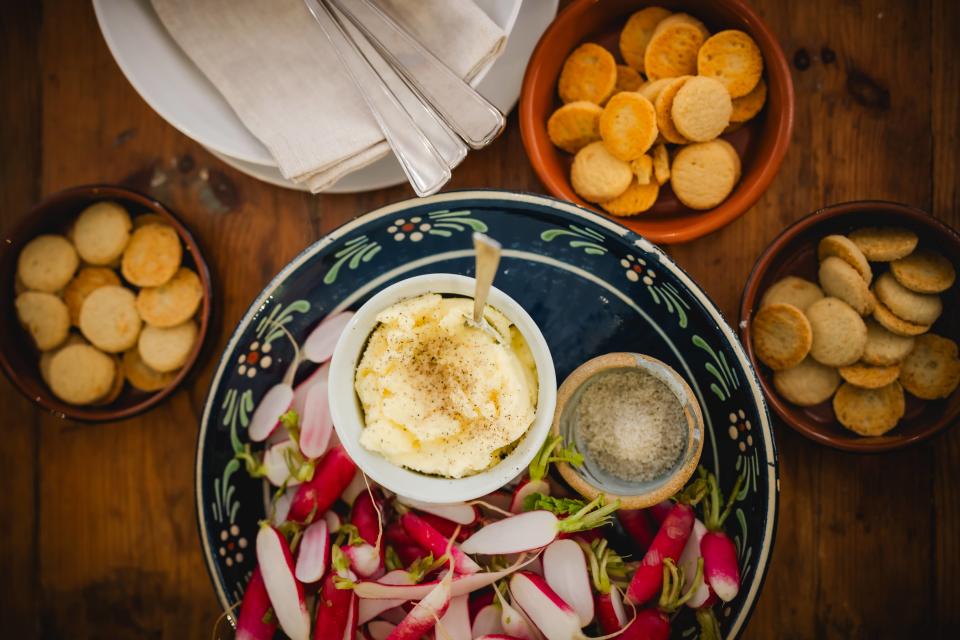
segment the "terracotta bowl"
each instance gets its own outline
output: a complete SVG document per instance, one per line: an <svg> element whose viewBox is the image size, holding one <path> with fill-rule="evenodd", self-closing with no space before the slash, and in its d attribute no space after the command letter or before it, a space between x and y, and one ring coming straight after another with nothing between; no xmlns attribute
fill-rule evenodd
<svg viewBox="0 0 960 640"><path fill-rule="evenodd" d="M713 210L697 211L689 209L679 202L668 186L661 190L657 203L648 211L635 217L621 218L610 216L601 208L585 201L575 194L569 182L569 171L573 156L551 145L545 125L549 116L561 103L557 96L556 85L563 63L570 52L584 41L597 42L610 50L621 64L618 45L619 34L630 14L652 3L639 0L616 2L598 2L594 0L575 0L559 15L542 36L529 61L523 83L519 113L523 142L533 168L550 193L608 216L654 242L663 243L682 243L701 237L729 223L747 211L758 199L774 178L788 147L794 120L793 86L787 61L775 36L755 11L744 0L666 0L657 4L676 12L686 12L704 21L712 32L730 28L743 30L755 39L764 57L768 99L761 114L734 133L723 136L737 149L742 161L742 177L729 198Z"/></svg>
<svg viewBox="0 0 960 640"><path fill-rule="evenodd" d="M563 478L578 492L590 501L602 494L606 503L619 499L623 508L632 509L646 508L663 501L681 490L697 468L702 453L705 430L702 410L695 396L687 383L672 367L657 359L637 353L615 352L593 358L582 364L567 377L557 392L557 401L551 431L553 435L562 435L566 443L575 443L584 458L584 464L575 468L566 463L558 463L557 467ZM578 439L575 427L575 411L582 397L582 391L598 376L615 371L632 369L644 371L668 386L680 403L686 421L683 451L674 466L662 476L648 482L628 482L604 472L591 458L586 448Z"/></svg>
<svg viewBox="0 0 960 640"><path fill-rule="evenodd" d="M877 437L862 437L844 428L836 419L829 401L813 407L798 407L782 399L773 387L771 370L758 361L754 352L751 331L752 316L763 294L776 281L788 275L795 275L817 282L817 244L822 237L835 233L844 234L863 226L896 225L914 230L920 238L919 246L928 247L956 261L960 253L960 234L926 212L901 204L878 201L860 201L835 205L819 210L788 227L767 247L757 261L744 289L740 310L740 334L748 355L759 375L760 382L769 404L788 425L814 441L843 450L864 453L890 451L927 439L957 421L960 410L960 389L944 400L925 401L906 394L906 412L899 424L885 435ZM945 310L930 331L960 342L960 299L955 286L941 294ZM875 275L880 263L874 263Z"/></svg>
<svg viewBox="0 0 960 640"><path fill-rule="evenodd" d="M39 372L39 354L28 335L19 324L13 304L5 305L0 315L0 365L7 376L24 395L52 413L61 417L92 422L116 421L143 412L166 398L188 374L199 354L207 332L211 310L211 282L209 270L193 237L176 216L160 203L144 195L122 187L105 185L92 185L72 188L58 193L35 206L7 235L8 242L0 259L0 284L5 292L5 298L11 301L15 298L14 283L18 256L23 246L40 233L64 233L69 225L84 208L97 201L112 200L124 206L132 216L145 213L155 214L165 219L177 232L184 247L183 264L196 272L200 278L204 293L197 319L199 330L196 342L185 364L171 383L161 390L150 393L137 390L126 384L120 396L111 403L100 406L75 406L62 402L50 391Z"/></svg>

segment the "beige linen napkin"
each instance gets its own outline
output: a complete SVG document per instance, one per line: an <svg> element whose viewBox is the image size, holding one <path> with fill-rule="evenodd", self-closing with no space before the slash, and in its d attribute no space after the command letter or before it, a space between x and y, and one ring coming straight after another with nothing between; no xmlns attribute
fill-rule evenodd
<svg viewBox="0 0 960 640"><path fill-rule="evenodd" d="M218 89L248 129L269 149L284 177L307 186L314 193L321 191L343 176L365 166L390 151L377 124L328 40L301 0L151 0L160 19L178 44ZM378 4L458 74L468 79L502 51L506 39L501 29L471 0L378 0Z"/></svg>

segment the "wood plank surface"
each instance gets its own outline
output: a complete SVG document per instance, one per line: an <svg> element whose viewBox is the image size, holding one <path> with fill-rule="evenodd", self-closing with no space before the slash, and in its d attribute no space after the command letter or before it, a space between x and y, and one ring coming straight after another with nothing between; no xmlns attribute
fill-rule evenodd
<svg viewBox="0 0 960 640"><path fill-rule="evenodd" d="M0 11L0 116L0 233L7 233L35 200L65 187L92 182L123 183L151 193L180 214L196 235L213 271L216 310L209 342L196 373L167 402L142 416L114 424L84 425L45 415L5 381L0 382L0 401L7 414L0 443L0 577L0 636L24 638L208 638L220 612L202 560L194 515L193 459L198 417L216 360L246 306L277 271L307 245L354 216L412 194L407 186L354 195L310 196L260 183L226 166L154 114L126 81L103 43L89 2L4 3ZM921 207L960 228L960 74L954 54L960 26L960 4L952 0L754 1L793 61L797 119L793 142L779 175L758 204L745 216L708 237L668 250L735 323L742 286L758 254L784 226L825 204L861 198L894 199ZM842 638L953 637L960 623L960 494L956 483L960 454L960 429L900 453L861 457L826 449L777 424L782 493L778 536L765 586L744 638ZM456 172L449 188L486 187L544 191L527 163L514 113L505 134L488 149L472 154Z"/></svg>

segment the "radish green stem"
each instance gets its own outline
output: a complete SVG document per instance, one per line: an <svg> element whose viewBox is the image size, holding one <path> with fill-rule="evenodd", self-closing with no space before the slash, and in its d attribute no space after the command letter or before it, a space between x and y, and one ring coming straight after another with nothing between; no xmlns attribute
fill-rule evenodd
<svg viewBox="0 0 960 640"><path fill-rule="evenodd" d="M529 466L528 474L530 479L536 481L542 480L547 474L550 463L565 462L577 467L583 464L583 458L573 445L565 448L562 444L562 435L555 435L546 441Z"/></svg>
<svg viewBox="0 0 960 640"><path fill-rule="evenodd" d="M576 513L567 518L558 521L557 525L558 531L569 533L586 530L601 526L608 522L611 514L619 508L620 504L619 499L607 505L602 505L604 496L599 496L586 505Z"/></svg>

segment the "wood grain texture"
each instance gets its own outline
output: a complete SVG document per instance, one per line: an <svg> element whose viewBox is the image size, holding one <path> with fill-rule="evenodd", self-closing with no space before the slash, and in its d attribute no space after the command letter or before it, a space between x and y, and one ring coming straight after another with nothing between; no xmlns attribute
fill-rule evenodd
<svg viewBox="0 0 960 640"><path fill-rule="evenodd" d="M196 531L193 490L193 455L199 415L216 360L236 322L267 281L305 246L350 219L376 207L412 196L408 186L355 195L310 196L259 183L229 168L160 119L126 82L104 45L89 3L50 0L40 3L5 3L0 10L0 74L6 89L0 97L0 230L8 230L37 198L74 184L120 182L150 193L178 212L195 234L208 259L214 279L215 313L209 341L195 374L166 403L144 415L118 424L80 425L44 415L3 380L0 398L9 415L0 444L0 466L5 472L0 499L0 624L5 636L59 638L207 638L220 613L202 559ZM960 134L960 73L954 55L960 10L953 0L866 0L862 2L754 0L791 57L803 49L811 63L803 70L793 66L798 111L793 143L777 179L752 211L714 235L668 250L713 298L734 323L742 285L761 250L784 226L823 205L858 198L893 199L922 207L960 228L958 141ZM778 423L782 495L778 537L765 586L745 638L949 637L960 622L960 494L956 486L960 429L901 453L866 457L825 450ZM488 149L473 153L455 173L450 188L491 187L543 191L526 161L515 116L510 116L506 133Z"/></svg>

